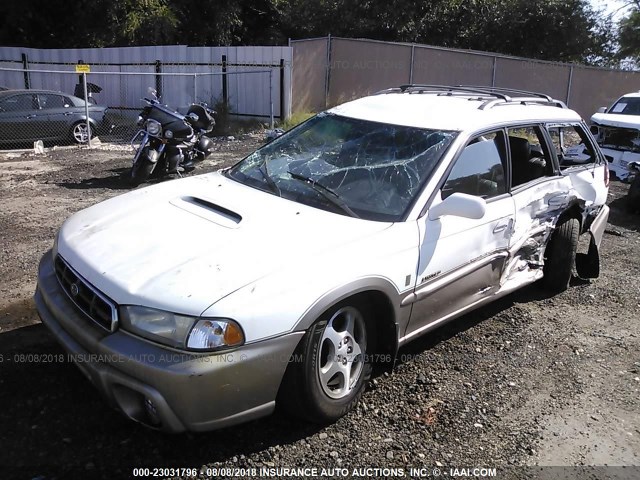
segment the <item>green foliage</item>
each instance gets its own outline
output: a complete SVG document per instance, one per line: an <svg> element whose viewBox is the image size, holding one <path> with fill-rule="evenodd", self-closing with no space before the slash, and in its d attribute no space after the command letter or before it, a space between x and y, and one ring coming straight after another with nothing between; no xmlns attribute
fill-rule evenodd
<svg viewBox="0 0 640 480"><path fill-rule="evenodd" d="M315 115L313 112L304 111L300 112L295 112L288 118L284 121L279 124L278 127L286 131L291 129L301 123L305 121Z"/></svg>
<svg viewBox="0 0 640 480"><path fill-rule="evenodd" d="M321 36L331 33L336 36L359 37L420 43L457 48L482 50L539 59L596 63L611 56L612 32L610 21L595 11L587 0L558 1L554 0L434 0L430 2L364 2L357 0L340 0L311 2L304 0L291 0L284 3L282 10L288 35L295 38Z"/></svg>
<svg viewBox="0 0 640 480"><path fill-rule="evenodd" d="M620 48L617 54L618 59L630 59L637 64L640 60L640 2L636 2L628 15L619 22L619 40Z"/></svg>
<svg viewBox="0 0 640 480"><path fill-rule="evenodd" d="M17 0L1 0L0 5L0 45L15 45L52 48L174 44L201 45L283 44L288 39L328 35L423 43L442 46L491 51L540 59L606 64L613 57L614 41L611 20L594 10L588 0L433 0L429 2L366 0ZM640 15L637 8L621 25L620 34L621 51L633 55L639 50Z"/></svg>

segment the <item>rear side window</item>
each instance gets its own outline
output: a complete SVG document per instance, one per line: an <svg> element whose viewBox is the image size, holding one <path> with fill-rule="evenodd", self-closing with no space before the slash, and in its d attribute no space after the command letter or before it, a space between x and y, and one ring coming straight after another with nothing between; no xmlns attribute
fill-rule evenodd
<svg viewBox="0 0 640 480"><path fill-rule="evenodd" d="M512 186L515 187L544 177L553 175L553 167L548 149L541 129L537 126L521 127L511 128L507 130L508 142L510 150L512 173Z"/></svg>
<svg viewBox="0 0 640 480"><path fill-rule="evenodd" d="M65 108L66 105L64 97L60 95L50 94L39 94L40 107L43 109L58 109Z"/></svg>
<svg viewBox="0 0 640 480"><path fill-rule="evenodd" d="M573 166L586 165L595 163L596 157L591 144L584 130L578 125L564 125L560 126L551 126L548 128L552 141L561 169Z"/></svg>
<svg viewBox="0 0 640 480"><path fill-rule="evenodd" d="M443 199L454 193L463 193L486 198L491 198L506 193L505 168L505 144L503 131L498 131L476 137L470 141L456 161L442 189L442 195Z"/></svg>

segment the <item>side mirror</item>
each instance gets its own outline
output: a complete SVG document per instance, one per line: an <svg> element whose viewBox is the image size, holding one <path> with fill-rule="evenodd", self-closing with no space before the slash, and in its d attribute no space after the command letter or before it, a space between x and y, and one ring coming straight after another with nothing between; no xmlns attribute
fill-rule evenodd
<svg viewBox="0 0 640 480"><path fill-rule="evenodd" d="M444 200L440 201L441 197L439 192L428 212L428 219L435 220L443 216L448 215L472 219L480 219L485 215L486 209L486 202L483 198L462 193L453 193Z"/></svg>
<svg viewBox="0 0 640 480"><path fill-rule="evenodd" d="M607 107L600 107L599 109L598 107L597 113L606 113L607 111Z"/></svg>
<svg viewBox="0 0 640 480"><path fill-rule="evenodd" d="M148 94L150 94L154 99L158 100L157 90L151 87L148 87Z"/></svg>

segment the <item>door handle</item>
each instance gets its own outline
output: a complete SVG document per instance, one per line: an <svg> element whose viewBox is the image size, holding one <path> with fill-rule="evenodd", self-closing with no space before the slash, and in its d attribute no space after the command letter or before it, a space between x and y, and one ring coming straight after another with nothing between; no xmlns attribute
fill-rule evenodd
<svg viewBox="0 0 640 480"><path fill-rule="evenodd" d="M34 114L30 114L25 117L28 119L32 119L37 117L38 116Z"/></svg>
<svg viewBox="0 0 640 480"><path fill-rule="evenodd" d="M63 114L64 116L68 116L72 114L72 112L64 112Z"/></svg>

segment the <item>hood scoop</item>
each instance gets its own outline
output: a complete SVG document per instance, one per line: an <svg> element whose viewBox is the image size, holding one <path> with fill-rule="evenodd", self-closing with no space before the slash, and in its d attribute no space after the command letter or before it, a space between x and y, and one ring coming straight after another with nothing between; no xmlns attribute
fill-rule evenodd
<svg viewBox="0 0 640 480"><path fill-rule="evenodd" d="M171 204L181 209L226 228L238 228L242 220L242 216L235 212L204 198L189 196L183 196L170 201Z"/></svg>

